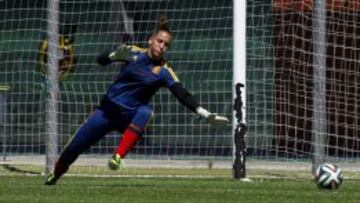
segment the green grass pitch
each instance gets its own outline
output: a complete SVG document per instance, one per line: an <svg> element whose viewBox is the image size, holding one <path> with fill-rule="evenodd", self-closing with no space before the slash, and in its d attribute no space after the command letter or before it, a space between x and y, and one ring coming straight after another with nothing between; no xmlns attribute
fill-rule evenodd
<svg viewBox="0 0 360 203"><path fill-rule="evenodd" d="M124 202L128 203L139 202L149 203L150 202L161 202L178 203L191 202L200 203L217 202L302 202L359 202L360 198L359 187L360 189L360 180L355 180L345 179L343 184L338 190L332 191L318 189L310 178L296 178L292 179L284 178L278 178L254 177L252 182L242 182L231 178L231 176L220 176L228 172L211 169L186 171L190 174L206 174L208 175L200 178L198 176L160 177L156 177L156 173L167 173L170 175L176 175L174 169L169 170L163 169L160 172L155 169L152 177L141 176L141 173L149 173L150 169L147 171L127 169L136 172L138 177L88 177L66 176L59 180L58 184L54 186L43 186L44 176L38 175L20 175L16 173L0 173L0 202L118 202ZM185 170L180 170L182 175ZM215 174L213 178L211 174Z"/></svg>

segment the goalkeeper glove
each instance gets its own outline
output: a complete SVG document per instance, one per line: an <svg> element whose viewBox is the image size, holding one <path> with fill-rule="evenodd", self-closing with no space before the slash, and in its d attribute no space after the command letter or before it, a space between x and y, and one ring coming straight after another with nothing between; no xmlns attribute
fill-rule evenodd
<svg viewBox="0 0 360 203"><path fill-rule="evenodd" d="M125 44L121 44L115 51L109 54L109 58L113 61L131 61L132 59L131 50L131 46L129 46Z"/></svg>
<svg viewBox="0 0 360 203"><path fill-rule="evenodd" d="M201 107L198 107L196 110L197 113L203 117L207 119L207 120L212 126L217 127L224 127L227 123L228 125L229 121L228 118L223 116L219 116L215 113L212 113Z"/></svg>

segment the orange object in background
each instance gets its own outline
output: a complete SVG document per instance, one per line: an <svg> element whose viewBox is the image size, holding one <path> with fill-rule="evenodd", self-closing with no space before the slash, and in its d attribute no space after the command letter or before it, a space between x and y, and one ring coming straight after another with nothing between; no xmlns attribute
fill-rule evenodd
<svg viewBox="0 0 360 203"><path fill-rule="evenodd" d="M279 12L292 11L298 11L305 12L312 11L313 9L314 4L314 0L273 0L273 6L274 10ZM345 0L327 0L326 3L327 3L326 7L328 11L338 11L342 9L345 3ZM360 10L360 4L359 0L350 0L351 4L353 4L352 7L356 7ZM347 6L350 6L349 2Z"/></svg>
<svg viewBox="0 0 360 203"><path fill-rule="evenodd" d="M347 4L346 7L351 10L353 10L360 11L360 1L358 0L347 0Z"/></svg>
<svg viewBox="0 0 360 203"><path fill-rule="evenodd" d="M312 9L313 1L314 0L273 0L273 6L274 10L279 12L292 11L309 11Z"/></svg>
<svg viewBox="0 0 360 203"><path fill-rule="evenodd" d="M330 11L339 11L344 7L345 3L346 0L327 0L327 10Z"/></svg>
<svg viewBox="0 0 360 203"><path fill-rule="evenodd" d="M296 156L298 152L307 152L312 150L312 134L310 129L312 125L313 103L312 97L313 87L312 83L314 66L313 59L313 26L312 22L313 4L308 2L311 9L305 13L304 1L295 1L299 4L292 4L295 0L273 0L274 16L273 33L272 38L274 75L273 98L273 148L276 153L287 157ZM360 17L360 0L346 0L341 1L327 1L326 36L326 111L327 153L331 156L353 157L355 152L360 150L360 109L355 108L360 104L360 68L360 31L359 27ZM303 7L294 7L299 5Z"/></svg>

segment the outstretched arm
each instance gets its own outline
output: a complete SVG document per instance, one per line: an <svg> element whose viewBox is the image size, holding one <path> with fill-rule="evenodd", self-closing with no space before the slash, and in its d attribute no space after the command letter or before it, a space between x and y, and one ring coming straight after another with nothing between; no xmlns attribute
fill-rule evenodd
<svg viewBox="0 0 360 203"><path fill-rule="evenodd" d="M107 51L99 55L97 61L99 64L104 66L109 64L115 61L130 61L132 56L131 51L132 50L131 46L123 44L119 45L115 51Z"/></svg>
<svg viewBox="0 0 360 203"><path fill-rule="evenodd" d="M180 103L187 107L192 111L198 114L207 119L210 124L214 126L219 127L225 126L229 122L228 118L227 118L223 116L218 116L217 114L209 112L209 111L200 106L200 105L197 101L192 95L192 94L183 87L181 83L178 82L173 85L169 87L170 90Z"/></svg>

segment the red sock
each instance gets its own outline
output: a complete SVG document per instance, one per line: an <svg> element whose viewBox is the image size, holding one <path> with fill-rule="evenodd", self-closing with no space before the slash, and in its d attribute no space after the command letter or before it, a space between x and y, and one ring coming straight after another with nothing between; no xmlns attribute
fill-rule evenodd
<svg viewBox="0 0 360 203"><path fill-rule="evenodd" d="M68 166L60 161L61 160L57 160L55 164L54 170L54 174L56 177L60 177L68 170L69 166Z"/></svg>
<svg viewBox="0 0 360 203"><path fill-rule="evenodd" d="M131 126L126 129L122 138L120 141L120 143L117 148L116 151L116 153L120 155L123 159L126 155L137 142L141 138L140 134L140 130L134 126Z"/></svg>

